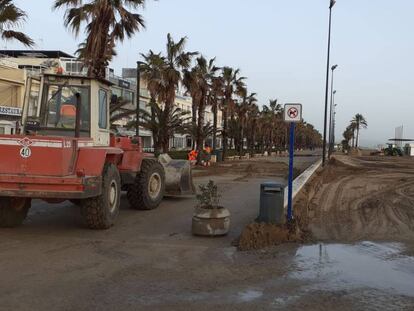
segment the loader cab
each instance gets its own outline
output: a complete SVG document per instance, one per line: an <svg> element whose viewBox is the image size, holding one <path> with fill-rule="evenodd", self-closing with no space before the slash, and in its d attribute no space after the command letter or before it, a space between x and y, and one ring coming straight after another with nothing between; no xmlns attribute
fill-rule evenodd
<svg viewBox="0 0 414 311"><path fill-rule="evenodd" d="M110 121L109 102L111 95L110 86L110 82L81 76L70 76L51 74L43 74L40 79L29 78L27 82L22 122L24 132L44 136L71 137L75 137L75 132L77 116L80 118L80 137L85 137L92 138L94 146L109 146L110 142ZM79 105L80 103L80 110L78 114Z"/></svg>

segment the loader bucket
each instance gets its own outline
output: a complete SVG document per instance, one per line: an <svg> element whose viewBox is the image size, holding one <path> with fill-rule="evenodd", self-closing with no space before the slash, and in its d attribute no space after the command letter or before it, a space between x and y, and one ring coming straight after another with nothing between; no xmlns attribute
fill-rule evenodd
<svg viewBox="0 0 414 311"><path fill-rule="evenodd" d="M195 188L193 182L191 170L191 165L189 161L185 160L174 160L167 154L163 154L159 156L159 161L163 166L165 171L166 191L166 196L172 196L191 195L195 194Z"/></svg>

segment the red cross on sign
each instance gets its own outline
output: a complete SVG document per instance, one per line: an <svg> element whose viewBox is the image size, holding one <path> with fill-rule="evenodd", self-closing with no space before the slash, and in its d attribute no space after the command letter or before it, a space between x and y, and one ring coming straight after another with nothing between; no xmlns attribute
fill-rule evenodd
<svg viewBox="0 0 414 311"><path fill-rule="evenodd" d="M293 122L301 122L302 120L302 105L300 104L286 104L284 108L284 119L285 121L290 123Z"/></svg>
<svg viewBox="0 0 414 311"><path fill-rule="evenodd" d="M298 114L298 110L295 108L293 107L289 109L288 112L288 113L291 118L296 118Z"/></svg>

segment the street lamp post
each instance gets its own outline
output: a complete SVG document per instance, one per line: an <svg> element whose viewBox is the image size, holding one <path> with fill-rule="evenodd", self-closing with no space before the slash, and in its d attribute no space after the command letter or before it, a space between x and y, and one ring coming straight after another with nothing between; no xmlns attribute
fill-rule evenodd
<svg viewBox="0 0 414 311"><path fill-rule="evenodd" d="M139 61L137 61L137 77L136 88L137 86L136 93L136 136L139 137L140 131L139 127L140 125L140 90L141 70L141 66L143 63Z"/></svg>
<svg viewBox="0 0 414 311"><path fill-rule="evenodd" d="M324 122L323 144L322 166L325 166L326 156L326 144L327 128L328 106L328 98L329 80L330 58L331 36L331 29L332 13L332 9L336 2L335 0L330 0L329 13L329 22L328 43L327 64L326 76L326 80L325 101Z"/></svg>
<svg viewBox="0 0 414 311"><path fill-rule="evenodd" d="M328 144L329 142L328 151L328 159L330 158L332 151L332 147L333 127L332 129L333 121L333 107L334 87L334 72L338 65L335 65L331 67L332 74L331 75L331 89L330 108L330 114L329 129Z"/></svg>
<svg viewBox="0 0 414 311"><path fill-rule="evenodd" d="M336 110L337 104L335 104L335 95L337 92L335 89L333 92L333 98L332 103L333 101L332 108L332 115L331 138L330 146L331 150L331 155L334 150L335 142L335 134L336 114Z"/></svg>
<svg viewBox="0 0 414 311"><path fill-rule="evenodd" d="M333 147L335 144L335 138L336 122L336 114L337 114L336 110L337 104L334 104L333 107L334 107L333 120L333 124L332 128L333 127L332 141ZM335 100L336 89L333 94L334 96L334 102Z"/></svg>

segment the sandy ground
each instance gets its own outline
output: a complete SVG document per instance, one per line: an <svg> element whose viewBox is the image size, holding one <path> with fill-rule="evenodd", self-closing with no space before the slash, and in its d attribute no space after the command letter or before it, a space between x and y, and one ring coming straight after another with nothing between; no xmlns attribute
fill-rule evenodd
<svg viewBox="0 0 414 311"><path fill-rule="evenodd" d="M306 207L309 225L315 239L319 240L342 241L350 242L364 240L414 242L414 161L409 158L365 157L356 157L337 156L333 163L324 171L319 173L309 185L298 199L301 211Z"/></svg>
<svg viewBox="0 0 414 311"><path fill-rule="evenodd" d="M349 245L328 243L307 245L287 244L261 251L239 253L232 244L246 224L257 216L259 200L259 183L268 179L285 181L287 158L269 159L230 164L238 167L212 174L204 172L194 180L199 183L214 179L223 191L223 205L229 208L232 214L232 231L227 237L210 239L191 237L191 219L194 199L166 199L157 210L140 212L128 209L127 203L123 201L121 214L116 226L107 231L91 231L82 227L77 208L67 203L54 206L36 201L24 226L14 229L0 229L0 310L297 310L414 310L414 258L409 256L406 243L358 242ZM314 157L300 157L295 163L301 170L315 161ZM319 214L315 210L315 225Z"/></svg>

